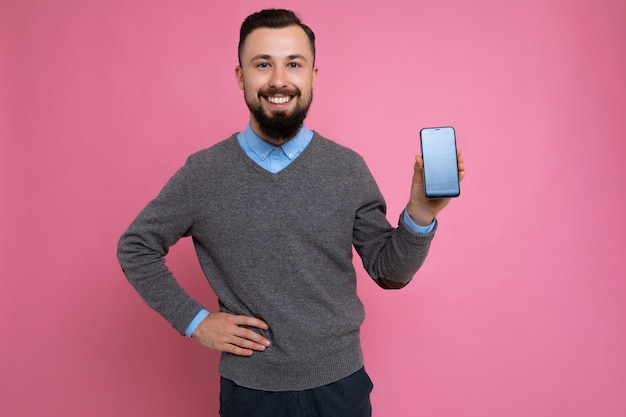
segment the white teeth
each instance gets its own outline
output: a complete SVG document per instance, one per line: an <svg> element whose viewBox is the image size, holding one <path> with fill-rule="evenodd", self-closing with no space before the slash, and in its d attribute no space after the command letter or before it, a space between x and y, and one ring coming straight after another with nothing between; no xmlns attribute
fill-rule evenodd
<svg viewBox="0 0 626 417"><path fill-rule="evenodd" d="M289 97L269 97L267 98L270 103L277 104L284 104L290 101L291 98Z"/></svg>

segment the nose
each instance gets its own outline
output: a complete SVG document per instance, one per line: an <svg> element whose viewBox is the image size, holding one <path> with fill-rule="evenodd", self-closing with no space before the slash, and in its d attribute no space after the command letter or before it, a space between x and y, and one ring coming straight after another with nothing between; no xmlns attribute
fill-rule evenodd
<svg viewBox="0 0 626 417"><path fill-rule="evenodd" d="M274 67L270 78L269 85L275 88L281 88L287 86L287 79L285 70L281 67Z"/></svg>

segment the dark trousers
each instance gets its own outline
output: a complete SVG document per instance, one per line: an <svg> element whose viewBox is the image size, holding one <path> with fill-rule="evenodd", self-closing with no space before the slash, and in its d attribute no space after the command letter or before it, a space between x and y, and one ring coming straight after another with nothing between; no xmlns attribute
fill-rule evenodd
<svg viewBox="0 0 626 417"><path fill-rule="evenodd" d="M227 379L221 377L220 406L220 417L371 417L372 411L370 400L370 394L373 388L373 384L363 368L355 373L337 382L317 388L301 391L271 392L255 390L242 387Z"/></svg>

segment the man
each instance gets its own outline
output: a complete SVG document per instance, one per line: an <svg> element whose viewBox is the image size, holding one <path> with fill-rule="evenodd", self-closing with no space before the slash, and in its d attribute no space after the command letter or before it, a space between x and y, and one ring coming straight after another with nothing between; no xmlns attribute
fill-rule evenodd
<svg viewBox="0 0 626 417"><path fill-rule="evenodd" d="M221 374L220 415L241 417L284 416L371 416L370 395L372 384L364 369L359 334L365 311L356 293L356 275L352 262L352 247L356 249L369 275L383 288L401 288L408 283L424 261L436 227L435 216L450 200L426 200L423 189L421 156L416 157L410 199L396 229L390 226L385 215L385 203L361 156L307 129L304 124L316 78L314 33L288 10L265 10L247 17L241 27L236 77L250 111L248 129L191 156L155 199L149 203L121 238L117 255L129 281L150 306L166 318L175 329L222 353L219 368ZM183 236L191 236L202 270L219 300L220 311L209 313L182 290L163 262L168 249ZM463 162L459 155L459 176L464 177Z"/></svg>

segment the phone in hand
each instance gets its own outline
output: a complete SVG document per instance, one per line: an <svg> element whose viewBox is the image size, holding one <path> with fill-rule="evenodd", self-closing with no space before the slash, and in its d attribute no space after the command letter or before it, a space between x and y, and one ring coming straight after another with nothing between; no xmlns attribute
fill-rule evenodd
<svg viewBox="0 0 626 417"><path fill-rule="evenodd" d="M420 130L420 145L424 164L423 169L424 188L426 197L430 199L457 197L460 195L460 184L458 170L458 166L455 131L453 127L448 126L442 127L424 128Z"/></svg>

